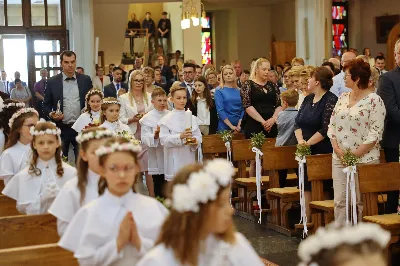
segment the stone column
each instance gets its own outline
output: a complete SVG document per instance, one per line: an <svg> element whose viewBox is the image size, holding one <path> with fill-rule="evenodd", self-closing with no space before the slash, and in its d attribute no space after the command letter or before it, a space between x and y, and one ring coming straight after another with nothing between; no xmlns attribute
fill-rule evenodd
<svg viewBox="0 0 400 266"><path fill-rule="evenodd" d="M191 25L189 29L183 30L183 52L185 61L190 59L195 61L197 65L202 65L201 44L201 35L202 29L200 25L195 27L194 28L193 24L191 20ZM190 3L192 2L195 6L198 14L201 16L201 5L199 1L182 0L182 8L183 12L191 11Z"/></svg>
<svg viewBox="0 0 400 266"><path fill-rule="evenodd" d="M321 66L323 58L330 58L332 49L332 20L331 9L332 5L331 0L296 0L296 56L304 59L306 64L310 65Z"/></svg>
<svg viewBox="0 0 400 266"><path fill-rule="evenodd" d="M84 1L78 0L66 0L66 12L67 28L69 31L69 37L70 49L77 54L77 66L80 66L84 68L86 74L92 77L95 73L95 55L94 34L93 11L93 0L88 0Z"/></svg>

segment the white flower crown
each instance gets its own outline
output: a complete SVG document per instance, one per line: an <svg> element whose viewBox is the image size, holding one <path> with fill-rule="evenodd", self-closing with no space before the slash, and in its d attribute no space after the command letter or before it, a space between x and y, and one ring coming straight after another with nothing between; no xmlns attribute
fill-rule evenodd
<svg viewBox="0 0 400 266"><path fill-rule="evenodd" d="M121 143L115 142L108 146L103 146L99 148L95 151L95 153L97 156L101 156L119 151L131 151L136 153L140 153L142 150L141 146L138 144L132 142L126 143Z"/></svg>
<svg viewBox="0 0 400 266"><path fill-rule="evenodd" d="M103 100L102 104L114 104L121 105L119 101L104 100Z"/></svg>
<svg viewBox="0 0 400 266"><path fill-rule="evenodd" d="M47 129L39 131L35 130L35 128L33 125L30 129L30 132L32 136L39 136L47 134L50 135L60 136L61 134L61 130L59 128L53 129Z"/></svg>
<svg viewBox="0 0 400 266"><path fill-rule="evenodd" d="M94 139L100 139L106 137L114 137L116 134L113 132L109 130L95 130L97 131L93 131L85 133L81 133L76 137L76 141L80 144L86 141L88 141Z"/></svg>
<svg viewBox="0 0 400 266"><path fill-rule="evenodd" d="M4 108L17 107L25 107L25 104L23 103L19 103L19 102L17 103L9 103L4 105Z"/></svg>
<svg viewBox="0 0 400 266"><path fill-rule="evenodd" d="M89 90L85 97L85 101L87 101L91 95L96 94L100 94L102 99L103 97L104 99L104 95L102 91L98 89L93 89Z"/></svg>
<svg viewBox="0 0 400 266"><path fill-rule="evenodd" d="M191 173L186 184L177 184L173 187L172 194L172 208L181 213L190 211L193 212L198 212L200 208L199 204L201 203L205 204L209 201L215 201L220 187L227 187L230 183L234 173L234 169L230 162L224 159L215 159L208 162L204 168L200 171Z"/></svg>
<svg viewBox="0 0 400 266"><path fill-rule="evenodd" d="M34 113L38 116L39 116L38 112L33 108L22 108L12 115L11 119L10 119L8 124L11 130L13 124L15 120L16 119L21 115L27 113Z"/></svg>
<svg viewBox="0 0 400 266"><path fill-rule="evenodd" d="M298 250L298 254L302 262L301 266L313 263L312 265L318 266L318 264L312 261L312 257L314 256L324 249L330 250L344 244L355 245L367 240L375 241L382 249L385 248L391 237L390 233L381 228L379 225L370 223L359 223L358 225L352 226L347 226L337 229L332 229L332 225L324 228L319 228L315 234L310 236L301 243Z"/></svg>

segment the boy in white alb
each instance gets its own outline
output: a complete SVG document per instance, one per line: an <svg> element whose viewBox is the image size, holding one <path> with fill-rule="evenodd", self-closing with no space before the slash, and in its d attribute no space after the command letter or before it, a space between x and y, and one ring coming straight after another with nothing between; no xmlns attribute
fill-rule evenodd
<svg viewBox="0 0 400 266"><path fill-rule="evenodd" d="M164 173L166 181L171 181L174 176L178 171L181 168L188 164L196 163L196 151L200 146L202 139L201 132L199 128L199 123L197 117L191 115L191 128L186 128L186 114L185 107L187 100L187 95L186 88L182 87L172 87L171 92L172 100L175 108L161 119L158 124L160 127L160 141L164 148ZM187 139L193 139L193 143L187 143Z"/></svg>
<svg viewBox="0 0 400 266"><path fill-rule="evenodd" d="M164 198L163 191L163 186L165 182L164 169L164 149L160 142L160 127L157 125L161 118L168 114L170 112L167 109L167 97L165 91L161 88L155 88L151 95L152 100L151 101L155 108L149 112L141 118L139 122L141 125L141 139L142 143L148 146L148 172L152 177L154 185L154 192L156 197Z"/></svg>

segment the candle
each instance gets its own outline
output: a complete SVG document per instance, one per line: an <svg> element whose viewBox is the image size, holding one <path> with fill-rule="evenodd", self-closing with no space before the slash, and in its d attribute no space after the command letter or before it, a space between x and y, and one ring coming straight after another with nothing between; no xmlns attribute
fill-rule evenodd
<svg viewBox="0 0 400 266"><path fill-rule="evenodd" d="M192 125L192 113L188 108L185 113L185 129L191 129Z"/></svg>

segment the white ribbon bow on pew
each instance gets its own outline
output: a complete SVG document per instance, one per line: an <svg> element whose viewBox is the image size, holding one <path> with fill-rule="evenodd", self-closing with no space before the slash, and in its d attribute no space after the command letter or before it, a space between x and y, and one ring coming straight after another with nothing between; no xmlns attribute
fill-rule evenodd
<svg viewBox="0 0 400 266"><path fill-rule="evenodd" d="M201 143L198 149L198 161L199 163L203 163L203 156L202 149L202 145Z"/></svg>
<svg viewBox="0 0 400 266"><path fill-rule="evenodd" d="M307 220L306 210L304 192L304 166L306 162L306 159L304 155L303 158L296 156L296 161L298 161L299 167L298 166L299 176L299 185L300 195L301 215L301 219L299 223L303 223L303 238L308 235Z"/></svg>
<svg viewBox="0 0 400 266"><path fill-rule="evenodd" d="M263 156L263 154L258 148L254 147L253 146L252 151L256 153L255 159L256 163L256 177L257 195L257 201L259 208L260 214L259 221L257 221L261 224L262 207L261 206L261 181L262 175L261 170L262 172L261 163L261 156Z"/></svg>
<svg viewBox="0 0 400 266"><path fill-rule="evenodd" d="M227 150L227 159L230 163L232 161L231 148L231 144L228 140L226 143L225 141L225 146Z"/></svg>
<svg viewBox="0 0 400 266"><path fill-rule="evenodd" d="M349 166L345 168L342 171L347 174L346 191L346 223L348 224L352 224L357 225L358 220L357 217L357 201L356 196L355 179L355 175L357 171L356 166ZM351 207L350 218L349 217L349 203ZM349 200L349 185L350 187L350 203Z"/></svg>

